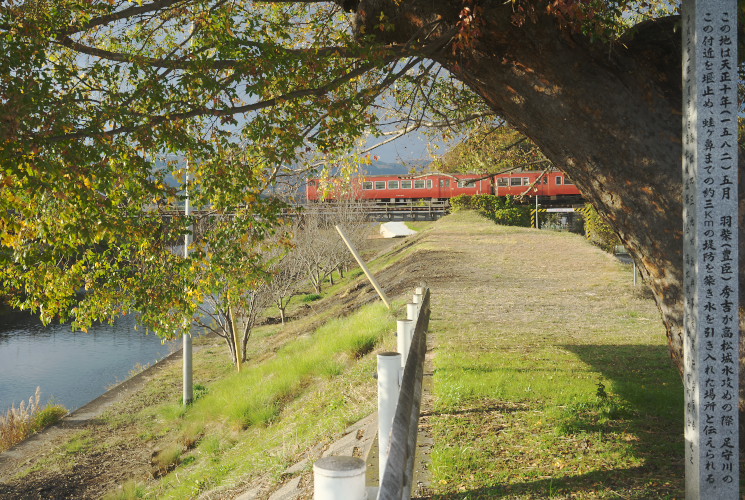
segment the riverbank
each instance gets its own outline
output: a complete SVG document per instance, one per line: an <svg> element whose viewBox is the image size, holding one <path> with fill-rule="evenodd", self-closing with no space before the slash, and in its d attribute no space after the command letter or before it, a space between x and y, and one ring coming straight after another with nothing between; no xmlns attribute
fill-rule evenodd
<svg viewBox="0 0 745 500"><path fill-rule="evenodd" d="M183 352L179 350L174 352L137 374L118 384L100 396L72 412L63 418L56 424L45 430L32 436L9 450L0 454L0 483L11 480L13 472L18 470L53 447L58 443L67 441L79 428L103 415L112 405L123 402L128 398L133 397L149 383L172 365L181 361ZM195 351L199 350L198 346Z"/></svg>

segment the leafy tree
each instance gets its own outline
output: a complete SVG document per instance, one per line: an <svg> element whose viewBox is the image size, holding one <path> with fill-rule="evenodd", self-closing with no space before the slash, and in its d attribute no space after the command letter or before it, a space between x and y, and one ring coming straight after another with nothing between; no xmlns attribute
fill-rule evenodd
<svg viewBox="0 0 745 500"><path fill-rule="evenodd" d="M271 302L269 287L271 275L269 258L272 254L261 244L264 239L264 229L253 224L234 220L243 216L239 208L238 213L227 216L210 216L203 241L209 241L209 246L199 245L195 251L204 254L190 263L186 296L193 299L193 304L198 304L192 318L192 322L225 339L234 364L240 372L242 362L246 361L247 347L251 333L261 314ZM275 243L268 250L275 250L279 245ZM181 312L174 308L175 315L180 316Z"/></svg>
<svg viewBox="0 0 745 500"><path fill-rule="evenodd" d="M517 169L534 170L550 168L552 164L540 151L534 143L525 136L499 122L493 126L487 127L480 127L472 131L467 138L434 162L433 169L445 172L453 172L493 174Z"/></svg>
<svg viewBox="0 0 745 500"><path fill-rule="evenodd" d="M567 172L633 254L661 309L674 361L682 366L681 44L676 4L664 1L513 0L508 2L395 0L286 1L160 0L141 1L17 0L0 5L0 209L1 275L7 291L17 292L16 305L40 311L43 318L72 315L79 326L129 310L146 310L145 318L164 328L157 311L191 308L180 296L192 263L170 253L164 243L186 232L189 221L166 224L159 210L179 197L179 191L163 181L178 168L155 168L154 155L184 151L193 170L192 192L197 205L225 210L244 205L268 222L272 217L259 193L293 165L316 165L341 154L368 130L386 141L423 126L439 127L446 137L464 133L460 127L503 119L532 140L547 158ZM163 286L165 274L176 276Z"/></svg>

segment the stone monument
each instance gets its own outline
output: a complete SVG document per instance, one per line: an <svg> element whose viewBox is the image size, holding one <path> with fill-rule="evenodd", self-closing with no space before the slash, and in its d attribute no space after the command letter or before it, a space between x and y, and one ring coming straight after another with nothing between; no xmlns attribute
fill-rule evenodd
<svg viewBox="0 0 745 500"><path fill-rule="evenodd" d="M684 359L686 499L739 499L738 434L739 309L738 290L738 172L737 149L738 138L737 51L737 0L683 0L683 116L684 276L685 310Z"/></svg>

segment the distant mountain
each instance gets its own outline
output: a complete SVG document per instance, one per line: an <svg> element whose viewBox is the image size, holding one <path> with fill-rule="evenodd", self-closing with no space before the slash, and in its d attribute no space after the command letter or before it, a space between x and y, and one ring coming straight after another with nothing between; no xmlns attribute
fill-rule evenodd
<svg viewBox="0 0 745 500"><path fill-rule="evenodd" d="M430 160L416 160L408 161L406 164L386 162L377 160L370 165L361 166L361 169L368 175L402 175L421 172L425 170L427 166L431 163Z"/></svg>

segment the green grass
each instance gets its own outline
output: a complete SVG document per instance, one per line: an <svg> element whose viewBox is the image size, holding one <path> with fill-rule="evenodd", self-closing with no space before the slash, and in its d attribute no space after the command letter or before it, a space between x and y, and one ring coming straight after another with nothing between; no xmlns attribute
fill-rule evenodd
<svg viewBox="0 0 745 500"><path fill-rule="evenodd" d="M387 337L390 345L395 327L395 317L380 303L361 308L350 316L329 321L313 333L288 342L263 361L245 364L241 373L231 373L205 386L207 391L187 409L175 404L162 406L155 414L161 425L170 429L169 435L180 433L179 441L163 447L156 459L158 468L166 473L157 483L147 485L147 496L161 498L186 498L204 491L228 487L244 476L269 474L270 480L278 481L281 470L290 464L296 455L331 432L337 432L375 409L374 382L369 375L374 369L374 356L367 355Z"/></svg>
<svg viewBox="0 0 745 500"><path fill-rule="evenodd" d="M654 304L631 287L631 271L574 235L487 226L459 214L462 219L457 226L446 220L442 238L465 242L455 247L462 259L485 276L482 284L477 274L467 285L434 290L432 328L439 341L434 360L434 414L430 417L435 439L432 462L434 498L673 498L682 496L682 390L680 378L669 359L664 332Z"/></svg>
<svg viewBox="0 0 745 500"><path fill-rule="evenodd" d="M424 231L432 227L434 223L433 221L406 221L405 224L408 228L415 231L420 232Z"/></svg>

